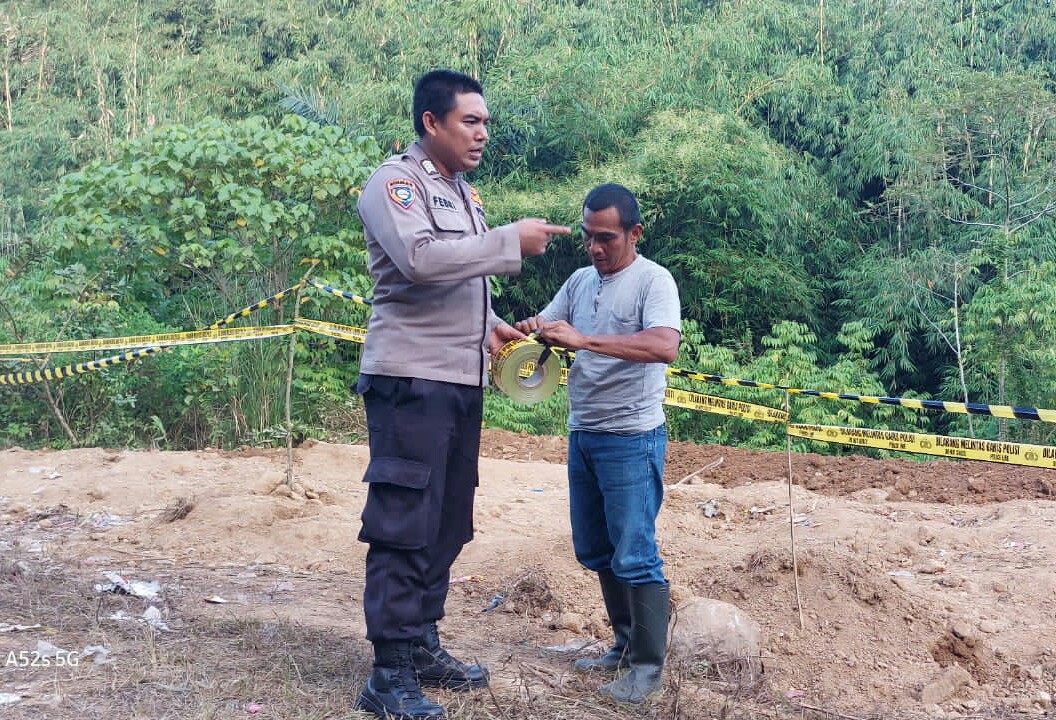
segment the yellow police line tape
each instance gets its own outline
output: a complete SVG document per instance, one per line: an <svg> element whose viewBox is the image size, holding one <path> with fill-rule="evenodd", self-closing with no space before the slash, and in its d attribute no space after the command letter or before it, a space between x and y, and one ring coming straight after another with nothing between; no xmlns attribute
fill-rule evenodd
<svg viewBox="0 0 1056 720"><path fill-rule="evenodd" d="M78 374L84 374L122 363L134 360L161 352L162 347L150 347L107 358L37 371L23 372L0 375L0 385L8 385L25 384L63 378Z"/></svg>
<svg viewBox="0 0 1056 720"><path fill-rule="evenodd" d="M295 327L318 334L362 344L366 338L367 330L362 328L324 321L300 318L293 323Z"/></svg>
<svg viewBox="0 0 1056 720"><path fill-rule="evenodd" d="M862 395L803 389L756 381L736 379L673 368L669 368L666 374L700 381L735 386L777 390L794 394L872 404L895 405L920 410L937 410L951 413L983 415L1012 419L1026 419L1052 423L1056 423L1056 410L1002 405L991 405L979 403L967 403L894 397Z"/></svg>
<svg viewBox="0 0 1056 720"><path fill-rule="evenodd" d="M668 387L665 392L665 405L759 421L785 424L789 435L817 441L963 459L1056 469L1056 447L893 431L798 424L790 424L788 414L782 410ZM782 386L726 378L670 368L667 375L730 385L796 391ZM802 390L801 394L844 399L851 399L842 395ZM528 362L520 367L519 374L523 379L534 372L534 363ZM556 346L551 346L554 353L574 359L575 352ZM568 369L563 367L559 384L567 384ZM870 396L853 396L867 403ZM874 398L874 401L891 400L895 398Z"/></svg>
<svg viewBox="0 0 1056 720"><path fill-rule="evenodd" d="M294 329L283 326L272 326L241 328L222 328L254 312L281 301L304 286L303 281L299 283L229 315L214 323L204 330L87 340L61 341L0 345L0 356L13 355L52 354L50 353L118 349L133 347L154 346L165 346L258 339L288 334Z"/></svg>
<svg viewBox="0 0 1056 720"><path fill-rule="evenodd" d="M664 404L677 407L753 420L785 424L789 435L811 440L962 459L1056 469L1056 447L883 430L799 424L788 424L788 413L774 408L673 388L666 388ZM26 384L91 372L158 353L166 346L267 338L287 335L298 329L363 344L368 332L363 328L305 318L301 318L288 325L247 328L221 328L202 331L81 341L96 343L98 348L127 347L131 345L148 344L153 346L107 358L39 371L0 375L0 385ZM528 376L535 370L530 362L519 367L520 376ZM62 343L38 343L31 346L48 348L37 352L59 352L51 347ZM13 347L24 353L30 345L0 346L0 354ZM567 368L562 368L560 383L567 384Z"/></svg>
<svg viewBox="0 0 1056 720"><path fill-rule="evenodd" d="M879 396L873 396L804 389L757 381L732 378L669 367L666 372L670 376L681 377L696 381L735 386L774 390L808 396L873 404L895 405L918 410L936 410L950 413L984 415L1010 419L1027 419L1056 424L1056 410L1038 408ZM104 349L88 341L70 341L61 345L61 351L56 344L0 345L0 355L41 353L80 350ZM228 316L209 327L215 329L280 300L304 286L302 282ZM368 306L372 305L372 299L338 289L319 281L309 281L308 286ZM553 345L553 351L573 359L575 352ZM332 336L357 342L363 342L358 333L353 333L353 337ZM48 349L30 350L41 346ZM136 345L157 343L132 343Z"/></svg>
<svg viewBox="0 0 1056 720"><path fill-rule="evenodd" d="M164 347L195 344L271 338L288 335L298 329L360 344L365 342L367 330L363 328L306 318L300 318L289 325L236 328L219 328L197 331L97 339L93 340L22 344L18 345L0 345L0 355L23 354L41 354L87 350L115 349L150 346L145 350L59 368L0 375L0 385L19 385L66 377L90 372L159 352ZM672 388L667 388L664 404L673 406L755 420L785 423L789 417L783 411L759 405ZM530 376L535 367L531 362L520 366L519 372L522 377ZM567 384L567 368L561 368L560 383ZM241 311L227 317L243 316L249 312ZM249 308L259 309L260 303ZM271 298L279 298L281 292Z"/></svg>
<svg viewBox="0 0 1056 720"><path fill-rule="evenodd" d="M708 413L726 415L750 420L788 424L789 416L785 411L765 406L668 387L665 392L664 404Z"/></svg>
<svg viewBox="0 0 1056 720"><path fill-rule="evenodd" d="M142 349L106 358L42 370L0 374L0 385L20 385L84 374L158 353L165 347L198 344L274 338L288 335L300 329L341 339L362 343L366 335L366 329L307 319L301 319L287 325L238 328L220 328L198 331L98 339L89 341L76 341L0 346L0 355L21 354L42 354L85 350L118 349L138 346Z"/></svg>
<svg viewBox="0 0 1056 720"><path fill-rule="evenodd" d="M776 390L789 393L821 398L860 402L864 404L876 404L895 405L918 410L937 410L951 413L983 415L1012 419L1027 419L1056 424L1056 410L1015 406L966 403L908 398L863 395L804 389L757 381L739 379L670 367L665 370L668 376L685 378L690 380L734 386ZM553 352L573 360L576 352L559 346L551 346Z"/></svg>
<svg viewBox="0 0 1056 720"><path fill-rule="evenodd" d="M233 313L210 325L208 329L213 330L247 316L253 312L267 307L273 304L283 300L292 293L294 293L304 287L304 282L298 282L297 284Z"/></svg>
<svg viewBox="0 0 1056 720"><path fill-rule="evenodd" d="M787 423L788 415L784 411L764 406L672 388L666 388L664 404L668 405L706 412L768 422ZM367 329L316 320L301 318L294 323L298 327L315 333L359 343L365 342ZM514 364L521 378L530 377L534 371L534 363ZM561 368L559 384L567 384L568 368ZM507 348L516 347L514 343L508 343Z"/></svg>
<svg viewBox="0 0 1056 720"><path fill-rule="evenodd" d="M815 425L787 424L788 435L812 440L960 459L983 461L1042 468L1056 469L1056 447L945 436L884 430Z"/></svg>
<svg viewBox="0 0 1056 720"><path fill-rule="evenodd" d="M790 424L788 414L775 408L673 388L666 388L664 404L677 407L753 420L785 424L790 435L811 440L915 453L1056 469L1056 447L869 429ZM158 353L166 346L259 339L288 335L298 329L358 343L365 343L367 329L301 317L290 325L243 328L222 328L228 324L281 300L306 285L301 282L229 315L210 326L208 330L93 340L0 345L0 355L31 354L120 348L151 345L142 349L107 358L50 369L0 375L0 385L25 384L90 372ZM850 394L802 389L668 367L667 375L733 386L769 389L817 397L961 413L1056 422L1056 410ZM369 306L373 302L369 299L313 280L311 287ZM535 365L529 361L519 363L516 375L523 379L531 376ZM553 352L573 359L575 352L553 345ZM568 369L562 366L559 383L567 384Z"/></svg>
<svg viewBox="0 0 1056 720"><path fill-rule="evenodd" d="M108 350L152 346L161 347L258 339L287 335L296 329L291 325L234 328L218 328L205 330L97 339L31 343L8 345L0 345L0 356L11 355L27 355L82 351Z"/></svg>
<svg viewBox="0 0 1056 720"><path fill-rule="evenodd" d="M323 283L316 281L311 281L310 285L315 288L323 291L370 307L373 303L372 299L366 298L360 295L337 289Z"/></svg>
<svg viewBox="0 0 1056 720"><path fill-rule="evenodd" d="M533 404L549 398L558 385L567 385L569 368L562 366L557 358L558 353L571 357L574 353L558 346L551 346L552 354L548 354L541 372L536 376L536 361L541 355L544 345L533 338L528 338L507 342L491 362L491 376L496 387L515 400L528 404ZM765 406L668 387L665 391L665 405L765 422L788 423L788 414L783 411Z"/></svg>

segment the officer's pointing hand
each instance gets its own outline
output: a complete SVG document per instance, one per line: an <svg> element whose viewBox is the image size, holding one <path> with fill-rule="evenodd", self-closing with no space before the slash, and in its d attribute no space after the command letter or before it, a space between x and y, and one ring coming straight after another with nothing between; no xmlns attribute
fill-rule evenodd
<svg viewBox="0 0 1056 720"><path fill-rule="evenodd" d="M571 233L571 227L550 224L547 220L539 218L526 218L515 222L519 234L521 257L537 256L543 254L552 235L567 235Z"/></svg>

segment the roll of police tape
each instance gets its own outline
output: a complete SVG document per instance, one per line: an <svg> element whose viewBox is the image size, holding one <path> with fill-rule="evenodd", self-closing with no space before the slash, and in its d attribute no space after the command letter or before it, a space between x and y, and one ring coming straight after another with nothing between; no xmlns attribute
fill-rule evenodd
<svg viewBox="0 0 1056 720"><path fill-rule="evenodd" d="M552 396L560 382L562 374L561 364L556 354L548 351L548 346L529 339L520 339L506 343L492 359L492 378L498 389L515 401L526 404L533 404L541 402Z"/></svg>

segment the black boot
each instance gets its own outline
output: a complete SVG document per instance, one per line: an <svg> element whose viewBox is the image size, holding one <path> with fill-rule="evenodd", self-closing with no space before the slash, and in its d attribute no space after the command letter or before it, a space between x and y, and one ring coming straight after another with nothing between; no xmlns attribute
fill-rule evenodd
<svg viewBox="0 0 1056 720"><path fill-rule="evenodd" d="M375 659L373 671L357 701L357 707L370 712L383 720L438 720L445 717L444 708L424 697L420 688L412 661L413 642L409 641L378 641L374 643Z"/></svg>
<svg viewBox="0 0 1056 720"><path fill-rule="evenodd" d="M616 638L614 644L608 652L598 658L581 658L574 661L573 668L581 672L601 671L606 672L614 672L628 666L629 662L627 647L631 630L631 613L629 595L630 587L619 581L611 571L601 571L598 576L608 616Z"/></svg>
<svg viewBox="0 0 1056 720"><path fill-rule="evenodd" d="M630 594L632 625L629 646L630 669L626 674L601 688L601 693L620 703L639 703L645 701L648 696L662 688L662 674L667 645L667 637L669 618L669 583L630 587Z"/></svg>
<svg viewBox="0 0 1056 720"><path fill-rule="evenodd" d="M427 624L426 629L421 639L413 648L412 657L414 667L417 672L418 682L425 687L439 687L457 691L463 691L487 686L489 681L489 672L485 666L463 663L451 655L441 646L436 621Z"/></svg>

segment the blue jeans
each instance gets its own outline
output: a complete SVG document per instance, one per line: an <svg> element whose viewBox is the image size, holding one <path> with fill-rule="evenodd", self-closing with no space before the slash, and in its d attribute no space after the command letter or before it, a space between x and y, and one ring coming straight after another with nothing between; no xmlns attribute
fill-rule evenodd
<svg viewBox="0 0 1056 720"><path fill-rule="evenodd" d="M662 425L650 431L631 435L574 430L570 433L568 465L572 535L576 558L585 568L598 572L609 570L624 584L639 585L666 582L655 537L655 523L663 497L662 479L667 440L666 428Z"/></svg>

